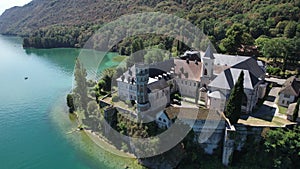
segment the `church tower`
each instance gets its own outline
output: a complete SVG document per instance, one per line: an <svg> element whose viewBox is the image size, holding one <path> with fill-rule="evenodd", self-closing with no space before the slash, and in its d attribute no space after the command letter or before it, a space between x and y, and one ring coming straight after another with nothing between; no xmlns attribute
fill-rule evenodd
<svg viewBox="0 0 300 169"><path fill-rule="evenodd" d="M148 92L148 87L147 87L149 79L149 67L146 65L142 63L139 63L135 65L136 73L136 86L137 93L136 91L137 97L137 106L138 112L140 112L148 110L150 105L149 103Z"/></svg>
<svg viewBox="0 0 300 169"><path fill-rule="evenodd" d="M209 45L203 57L202 58L202 64L203 62L202 69L202 77L207 78L210 80L212 80L213 76L214 63L215 59L213 52L213 51L210 44Z"/></svg>

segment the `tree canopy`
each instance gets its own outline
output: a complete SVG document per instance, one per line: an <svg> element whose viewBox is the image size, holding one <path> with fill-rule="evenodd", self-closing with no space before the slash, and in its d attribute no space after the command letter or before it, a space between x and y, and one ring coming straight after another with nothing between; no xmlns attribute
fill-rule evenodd
<svg viewBox="0 0 300 169"><path fill-rule="evenodd" d="M266 153L267 151L271 159L273 159L273 166L271 167L278 168L300 168L300 139L299 135L300 131L300 127L298 126L299 127L295 127L292 129L286 129L278 128L280 129L271 130L267 132L264 145L265 145Z"/></svg>

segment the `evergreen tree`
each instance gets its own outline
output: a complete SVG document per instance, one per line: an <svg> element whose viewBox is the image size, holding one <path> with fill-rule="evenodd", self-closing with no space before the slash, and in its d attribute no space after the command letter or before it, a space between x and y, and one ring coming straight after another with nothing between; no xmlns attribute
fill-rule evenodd
<svg viewBox="0 0 300 169"><path fill-rule="evenodd" d="M68 94L67 97L67 105L69 108L69 112L72 113L75 111L74 100L74 96L72 94Z"/></svg>
<svg viewBox="0 0 300 169"><path fill-rule="evenodd" d="M102 73L102 80L100 80L98 84L100 89L100 85L104 85L102 87L103 90L107 92L111 92L112 87L113 83L114 78L113 80L113 78L116 72L115 69L111 68L107 68L109 69L105 69ZM104 82L101 82L102 81Z"/></svg>
<svg viewBox="0 0 300 169"><path fill-rule="evenodd" d="M74 91L75 94L79 96L78 101L77 103L79 104L78 107L84 109L82 110L86 110L88 100L87 89L87 80L86 78L87 74L86 70L80 62L78 58L76 59L75 68L75 81L76 85Z"/></svg>
<svg viewBox="0 0 300 169"><path fill-rule="evenodd" d="M293 121L296 122L298 117L299 110L300 104L300 98L299 98L296 105L294 110L293 113Z"/></svg>
<svg viewBox="0 0 300 169"><path fill-rule="evenodd" d="M241 109L244 92L244 85L243 87L244 79L244 74L242 70L238 79L230 94L230 96L226 106L225 113L226 117L230 120L231 124L235 124L237 123L239 118L240 118L241 113Z"/></svg>

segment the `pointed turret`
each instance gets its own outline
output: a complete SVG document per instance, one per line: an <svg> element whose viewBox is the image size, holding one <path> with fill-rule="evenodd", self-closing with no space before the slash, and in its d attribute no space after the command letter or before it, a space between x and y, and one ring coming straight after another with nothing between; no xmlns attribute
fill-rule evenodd
<svg viewBox="0 0 300 169"><path fill-rule="evenodd" d="M204 52L204 56L202 58L202 64L203 62L202 71L202 77L203 83L207 85L208 84L211 79L212 81L213 75L214 63L215 59L212 48L211 44L209 44L205 53Z"/></svg>
<svg viewBox="0 0 300 169"><path fill-rule="evenodd" d="M204 57L212 59L215 59L212 48L211 49L211 44L209 44L204 55Z"/></svg>

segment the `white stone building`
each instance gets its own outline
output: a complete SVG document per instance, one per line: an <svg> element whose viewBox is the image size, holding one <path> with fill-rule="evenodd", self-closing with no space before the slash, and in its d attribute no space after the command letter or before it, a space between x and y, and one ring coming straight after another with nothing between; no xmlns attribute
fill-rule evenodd
<svg viewBox="0 0 300 169"><path fill-rule="evenodd" d="M159 107L165 108L166 106L170 104L170 94L174 92L178 92L184 97L196 104L204 103L204 105L211 109L223 113L228 97L242 70L244 73L244 94L242 110L247 113L252 112L259 98L264 96L266 85L263 84L265 76L265 71L263 66L259 65L257 61L251 57L226 55L222 54L214 54L209 46L205 52L189 51L179 58L174 58L161 62L148 65L140 64L134 66L124 73L121 77L117 79L118 87L118 94L120 99L124 101L129 100L136 100L139 104L138 97L142 94L147 100L142 100L143 104L149 104L148 108ZM146 75L137 76L136 72L140 70L143 67L142 71L147 71ZM142 83L145 88L142 90L136 86L138 82Z"/></svg>
<svg viewBox="0 0 300 169"><path fill-rule="evenodd" d="M291 76L293 77L288 78L285 83L284 83L282 88L279 93L279 95L278 104L282 106L287 107L292 103L296 102L298 97L299 97L300 91L300 79L297 79L296 76Z"/></svg>

